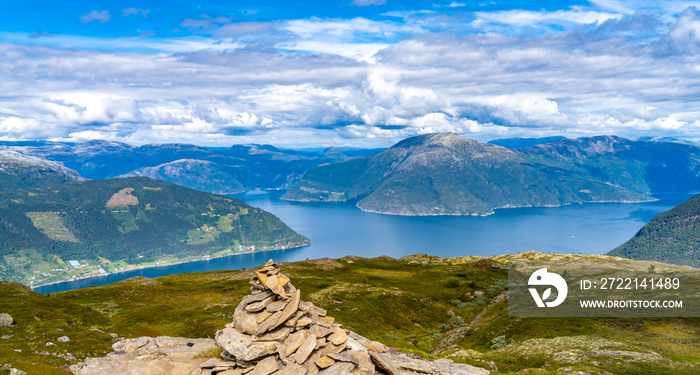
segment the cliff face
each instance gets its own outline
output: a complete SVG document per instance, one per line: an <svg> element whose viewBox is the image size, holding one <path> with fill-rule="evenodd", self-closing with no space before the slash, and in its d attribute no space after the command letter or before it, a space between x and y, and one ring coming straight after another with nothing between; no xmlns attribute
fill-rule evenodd
<svg viewBox="0 0 700 375"><path fill-rule="evenodd" d="M231 323L217 332L215 340L162 337L153 338L147 337L119 341L113 345L114 352L103 358L89 358L84 362L71 366L71 370L78 375L115 374L148 374L199 375L204 374L239 375L243 374L262 375L311 375L315 374L338 375L345 374L362 375L385 374L393 375L419 373L440 375L444 374L487 375L490 371L465 364L457 364L449 360L430 361L374 342L343 328L323 309L309 302L301 301L301 291L293 286L288 277L282 274L276 264L271 260L256 273L251 283L251 294L244 297L236 309ZM220 352L220 358L212 357Z"/></svg>

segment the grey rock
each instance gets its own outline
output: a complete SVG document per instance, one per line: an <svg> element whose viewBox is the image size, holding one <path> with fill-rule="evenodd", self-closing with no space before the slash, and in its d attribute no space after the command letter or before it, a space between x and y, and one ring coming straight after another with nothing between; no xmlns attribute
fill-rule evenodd
<svg viewBox="0 0 700 375"><path fill-rule="evenodd" d="M383 354L374 352L369 352L369 354L376 367L390 375L401 375L401 373L394 363L392 363L389 359L384 357Z"/></svg>
<svg viewBox="0 0 700 375"><path fill-rule="evenodd" d="M347 338L347 335L344 330L339 327L335 327L333 331L333 334L327 339L335 345L340 345L345 342L346 342Z"/></svg>
<svg viewBox="0 0 700 375"><path fill-rule="evenodd" d="M422 373L430 374L432 370L430 365L428 361L421 360L401 355L397 355L386 353L381 355L385 358L387 358L401 370L407 370Z"/></svg>
<svg viewBox="0 0 700 375"><path fill-rule="evenodd" d="M307 368L299 365L295 363L288 364L285 368L280 371L279 371L277 375L306 375L307 371Z"/></svg>
<svg viewBox="0 0 700 375"><path fill-rule="evenodd" d="M253 341L282 341L286 339L293 330L291 327L282 327L265 333L260 336L252 336Z"/></svg>
<svg viewBox="0 0 700 375"><path fill-rule="evenodd" d="M432 367L435 373L439 374L470 375L487 375L491 372L485 369L465 364L455 363L448 359L443 359L432 362Z"/></svg>
<svg viewBox="0 0 700 375"><path fill-rule="evenodd" d="M236 366L235 362L223 361L221 359L215 358L211 358L200 365L200 368L206 369L223 368L219 371L223 371L226 369L232 368Z"/></svg>
<svg viewBox="0 0 700 375"><path fill-rule="evenodd" d="M299 331L292 334L285 340L284 344L285 350L284 355L289 356L295 352L305 341L309 335L309 331L303 330L304 331Z"/></svg>
<svg viewBox="0 0 700 375"><path fill-rule="evenodd" d="M263 321L258 325L253 334L257 335L261 335L269 330L274 328L279 320L283 313L282 310L274 313L268 318Z"/></svg>
<svg viewBox="0 0 700 375"><path fill-rule="evenodd" d="M278 364L276 358L273 356L269 356L260 361L251 372L247 373L250 375L268 375L278 370Z"/></svg>
<svg viewBox="0 0 700 375"><path fill-rule="evenodd" d="M217 332L215 340L224 350L236 358L236 360L246 361L251 361L276 353L278 348L276 342L262 341L254 342L251 336L243 334L232 328L226 328Z"/></svg>
<svg viewBox="0 0 700 375"><path fill-rule="evenodd" d="M344 362L339 362L323 370L318 373L320 375L345 375L350 374L355 367L354 363Z"/></svg>
<svg viewBox="0 0 700 375"><path fill-rule="evenodd" d="M145 346L149 344L154 344L154 339L150 337L138 337L140 338L122 340L117 342L112 345L112 349L116 352L136 352L140 348Z"/></svg>
<svg viewBox="0 0 700 375"><path fill-rule="evenodd" d="M5 313L0 313L0 327L9 327L13 325L14 321L12 317L9 314Z"/></svg>
<svg viewBox="0 0 700 375"><path fill-rule="evenodd" d="M300 364L304 363L314 349L316 344L317 337L311 333L297 350L295 354L295 361Z"/></svg>
<svg viewBox="0 0 700 375"><path fill-rule="evenodd" d="M362 352L366 353L368 351L366 347L365 347L357 341L349 336L347 338L347 346L348 350Z"/></svg>
<svg viewBox="0 0 700 375"><path fill-rule="evenodd" d="M339 354L342 355L346 355L357 361L357 367L353 370L352 375L373 375L375 372L375 366L372 361L368 352L360 352L349 350Z"/></svg>
<svg viewBox="0 0 700 375"><path fill-rule="evenodd" d="M275 312L280 311L285 308L288 304L290 302L283 300L278 300L266 306L267 311L271 312Z"/></svg>
<svg viewBox="0 0 700 375"><path fill-rule="evenodd" d="M318 337L325 337L333 333L333 330L329 328L323 327L319 325L316 324L310 327L310 333L314 334Z"/></svg>
<svg viewBox="0 0 700 375"><path fill-rule="evenodd" d="M26 375L28 374L24 371L13 368L11 368L9 374L10 375Z"/></svg>
<svg viewBox="0 0 700 375"><path fill-rule="evenodd" d="M346 351L347 352L335 353L330 353L329 352L328 357L335 360L336 361L347 362L351 362L357 364L359 360L357 360ZM366 357L369 359L369 356Z"/></svg>
<svg viewBox="0 0 700 375"><path fill-rule="evenodd" d="M249 304L245 307L246 311L253 312L258 312L264 309L274 302L275 296L271 296L267 298L266 298L261 301L255 302L253 302Z"/></svg>
<svg viewBox="0 0 700 375"><path fill-rule="evenodd" d="M71 339L67 336L62 336L58 338L57 337L56 341L63 343L71 341L69 340Z"/></svg>
<svg viewBox="0 0 700 375"><path fill-rule="evenodd" d="M235 310L233 318L234 327L240 332L250 334L255 334L258 329L258 324L257 320L259 314L249 312L245 310L245 306L242 301Z"/></svg>
<svg viewBox="0 0 700 375"><path fill-rule="evenodd" d="M272 327L273 329L283 324L297 311L300 300L300 290L296 290L292 296L291 299L287 305L282 311L282 313L275 325Z"/></svg>

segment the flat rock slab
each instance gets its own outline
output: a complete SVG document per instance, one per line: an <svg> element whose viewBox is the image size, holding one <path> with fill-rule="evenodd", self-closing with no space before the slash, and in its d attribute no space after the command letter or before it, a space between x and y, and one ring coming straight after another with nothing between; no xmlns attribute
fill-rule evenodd
<svg viewBox="0 0 700 375"><path fill-rule="evenodd" d="M206 362L208 358L194 358L200 353L207 350L213 350L217 347L215 341L211 339L195 339L164 337L153 338L149 337L141 337L143 338L123 340L114 344L114 347L122 349L101 358L88 358L83 362L70 366L75 375L130 375L134 374L153 375L158 374L181 375L188 375L194 369L199 368L202 363Z"/></svg>
<svg viewBox="0 0 700 375"><path fill-rule="evenodd" d="M278 366L276 358L273 356L269 356L264 359L258 363L252 371L247 374L251 375L269 375L278 370Z"/></svg>
<svg viewBox="0 0 700 375"><path fill-rule="evenodd" d="M345 362L339 362L323 370L318 373L320 375L346 375L350 374L355 367L355 365L351 363Z"/></svg>

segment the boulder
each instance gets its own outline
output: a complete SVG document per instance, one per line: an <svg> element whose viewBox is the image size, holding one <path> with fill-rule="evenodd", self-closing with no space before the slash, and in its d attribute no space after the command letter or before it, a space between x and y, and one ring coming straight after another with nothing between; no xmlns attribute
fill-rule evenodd
<svg viewBox="0 0 700 375"><path fill-rule="evenodd" d="M14 321L12 317L9 314L5 313L0 313L0 327L9 327L13 325Z"/></svg>

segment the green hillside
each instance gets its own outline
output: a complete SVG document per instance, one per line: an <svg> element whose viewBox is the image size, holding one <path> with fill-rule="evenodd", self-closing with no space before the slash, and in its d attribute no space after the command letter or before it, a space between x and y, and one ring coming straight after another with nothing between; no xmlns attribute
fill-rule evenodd
<svg viewBox="0 0 700 375"><path fill-rule="evenodd" d="M667 263L700 267L700 194L679 205L652 218L632 239L607 254L633 259L661 261Z"/></svg>
<svg viewBox="0 0 700 375"><path fill-rule="evenodd" d="M81 276L100 271L111 272L143 265L164 264L210 256L221 256L243 251L289 248L309 244L308 239L294 232L274 215L231 198L205 193L164 182L141 177L70 183L51 187L15 190L0 194L0 275L2 279L37 284L69 277ZM77 260L81 266L75 267L65 264L70 260Z"/></svg>
<svg viewBox="0 0 700 375"><path fill-rule="evenodd" d="M478 257L444 258L416 255L397 260L386 257L368 259L349 257L335 260L324 259L281 264L281 269L301 292L304 299L324 309L346 328L373 340L424 356L435 350L437 356L497 371L492 374L538 374L692 375L700 372L700 321L696 318L673 319L611 318L510 318L504 293L508 271L492 267L493 261L526 265L532 257L564 258L574 262L599 261L618 262L620 266L647 269L648 263L596 256L544 254L531 252L484 259ZM231 322L234 311L242 297L250 293L249 282L256 269L173 275L153 279L135 278L108 285L46 295L34 293L17 284L0 283L0 313L9 313L17 324L0 330L0 362L33 374L64 374L62 367L89 357L99 357L111 352L112 334L127 338L146 336L214 337L215 332ZM55 339L65 335L71 339L62 344ZM64 359L69 352L76 360ZM443 331L442 324L453 327ZM48 341L57 345L46 347Z"/></svg>
<svg viewBox="0 0 700 375"><path fill-rule="evenodd" d="M352 202L365 211L403 215L480 215L493 213L495 208L534 206L552 206L588 202L634 202L651 200L649 186L645 178L645 164L637 160L617 158L597 144L620 143L621 139L600 136L573 145L583 153L563 155L547 147L558 142L567 142L572 140L556 141L521 150L515 150L489 144L483 144L452 133L438 133L409 138L376 155L311 168L299 183L284 195L284 199L299 201L331 201ZM687 183L700 187L700 177Z"/></svg>

